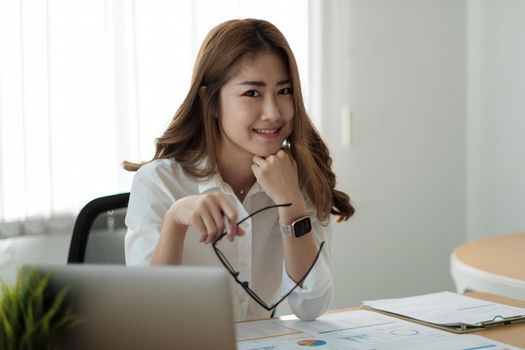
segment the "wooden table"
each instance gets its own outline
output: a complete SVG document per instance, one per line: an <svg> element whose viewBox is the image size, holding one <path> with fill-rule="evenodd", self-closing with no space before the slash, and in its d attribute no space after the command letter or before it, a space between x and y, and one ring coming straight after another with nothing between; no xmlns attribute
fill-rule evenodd
<svg viewBox="0 0 525 350"><path fill-rule="evenodd" d="M451 256L451 274L456 284L458 292L472 291L487 292L525 301L525 233L514 233L516 234L501 235L482 239L466 243L456 248Z"/></svg>

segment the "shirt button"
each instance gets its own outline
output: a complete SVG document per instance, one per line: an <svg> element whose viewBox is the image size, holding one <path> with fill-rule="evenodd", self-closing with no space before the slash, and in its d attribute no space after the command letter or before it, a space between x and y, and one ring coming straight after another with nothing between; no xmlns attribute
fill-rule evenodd
<svg viewBox="0 0 525 350"><path fill-rule="evenodd" d="M239 304L243 304L247 301L246 300L245 296L240 296L239 299Z"/></svg>
<svg viewBox="0 0 525 350"><path fill-rule="evenodd" d="M247 269L248 267L248 262L246 260L242 260L240 263L240 265L239 265L241 269Z"/></svg>

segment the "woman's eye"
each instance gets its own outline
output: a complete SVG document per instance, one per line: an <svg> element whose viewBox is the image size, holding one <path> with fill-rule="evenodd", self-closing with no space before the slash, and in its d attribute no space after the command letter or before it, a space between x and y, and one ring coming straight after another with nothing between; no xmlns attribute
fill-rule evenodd
<svg viewBox="0 0 525 350"><path fill-rule="evenodd" d="M288 95L292 94L292 89L288 87L289 88L284 88L280 90L279 89L279 94L284 95Z"/></svg>
<svg viewBox="0 0 525 350"><path fill-rule="evenodd" d="M256 97L260 96L260 93L258 91L254 90L250 90L246 92L245 91L244 95L250 97Z"/></svg>

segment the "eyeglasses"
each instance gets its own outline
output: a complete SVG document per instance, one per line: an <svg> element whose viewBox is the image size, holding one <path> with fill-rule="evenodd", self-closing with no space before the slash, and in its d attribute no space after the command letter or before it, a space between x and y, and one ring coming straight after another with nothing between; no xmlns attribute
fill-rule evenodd
<svg viewBox="0 0 525 350"><path fill-rule="evenodd" d="M316 256L312 264L301 279L297 282L293 288L280 298L277 302L270 306L263 301L249 286L249 281L240 281L239 276L240 272L235 270L235 269L217 246L219 242L228 232L224 232L211 244L218 258L235 280L255 302L257 302L260 306L269 311L275 311L278 305L288 297L298 286L302 284L315 265L319 257L325 242L321 242ZM277 207L287 207L292 205L290 202L285 204L277 204L265 207L254 212L236 223L238 225L259 213Z"/></svg>

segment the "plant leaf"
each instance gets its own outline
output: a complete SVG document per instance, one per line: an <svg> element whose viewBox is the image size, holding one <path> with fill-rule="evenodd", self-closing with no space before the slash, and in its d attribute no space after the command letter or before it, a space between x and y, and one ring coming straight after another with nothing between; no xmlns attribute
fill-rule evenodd
<svg viewBox="0 0 525 350"><path fill-rule="evenodd" d="M73 313L67 304L67 298L68 288L63 288L57 291L50 287L51 276L47 274L43 275L36 270L28 269L23 271L19 270L16 282L12 287L2 282L0 286L0 350L15 350L52 349L54 342L63 333L78 325L83 319Z"/></svg>

